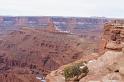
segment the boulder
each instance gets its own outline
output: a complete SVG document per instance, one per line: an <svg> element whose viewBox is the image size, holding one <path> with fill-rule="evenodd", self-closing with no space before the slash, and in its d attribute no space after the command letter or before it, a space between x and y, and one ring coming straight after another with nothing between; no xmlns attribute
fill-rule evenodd
<svg viewBox="0 0 124 82"><path fill-rule="evenodd" d="M95 73L101 71L99 72L103 71L103 69L109 65L111 65L116 61L118 60L116 59L123 56L123 54L120 50L120 52L114 51L108 51L103 54L105 55L103 55L96 60L89 61L87 65L89 70L89 72L93 73L91 72ZM94 72L94 70L95 70L95 71Z"/></svg>

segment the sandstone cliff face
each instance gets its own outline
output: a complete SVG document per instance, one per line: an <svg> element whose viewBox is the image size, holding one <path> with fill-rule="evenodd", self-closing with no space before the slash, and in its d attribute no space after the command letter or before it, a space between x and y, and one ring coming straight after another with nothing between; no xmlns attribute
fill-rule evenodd
<svg viewBox="0 0 124 82"><path fill-rule="evenodd" d="M102 53L99 54L102 56L97 56L97 58L91 59L87 64L88 70L89 68L89 74L88 72L87 76L83 77L79 82L90 82L94 81L103 82L108 82L114 80L112 81L123 82L124 80L124 62L123 64L124 56L124 51L123 53L124 47L124 43L123 38L124 40L123 33L124 30L123 23L117 22L119 23L115 22L111 22L113 23L105 24L104 31L102 38L102 42L104 42L101 47ZM61 73L66 66L63 66L63 67L57 70L52 72L48 75L47 74L46 80L47 78L48 82L59 82L60 79L63 82L65 82L65 79L63 73ZM72 80L71 82L76 82ZM84 61L82 60L78 62Z"/></svg>
<svg viewBox="0 0 124 82"><path fill-rule="evenodd" d="M124 43L123 38L124 40L123 35L123 30L124 32L123 28L124 30L123 24L119 23L115 23L117 22L119 21L117 21L113 23L106 23L104 27L104 32L102 38L102 40L106 41L107 45L104 45L104 49L107 48L108 50L108 48L117 50L118 49L122 49L123 45L123 41Z"/></svg>
<svg viewBox="0 0 124 82"><path fill-rule="evenodd" d="M123 47L124 48L123 42L124 44L123 38L124 40L123 35L123 33L124 29L123 24L117 23L116 22L112 23L106 24L104 29L105 29L103 37L103 40L106 41L106 45L104 45L105 53L100 57L98 59L88 63L89 70L91 70L90 72L91 74L81 79L80 82L97 81L101 82L105 82L109 80L116 80L118 82L122 82L124 81L123 77L124 67L123 61L124 59ZM94 72L96 73L93 73Z"/></svg>

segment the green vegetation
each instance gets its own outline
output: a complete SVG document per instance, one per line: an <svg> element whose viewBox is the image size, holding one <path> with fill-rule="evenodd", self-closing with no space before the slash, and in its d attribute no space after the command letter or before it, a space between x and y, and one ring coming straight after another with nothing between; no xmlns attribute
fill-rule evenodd
<svg viewBox="0 0 124 82"><path fill-rule="evenodd" d="M84 65L84 62L79 62L81 63L77 63L71 66L65 68L64 71L64 75L66 80L69 80L67 79L72 78L76 76L78 77L83 73L86 75L88 72L88 67ZM79 67L84 66L82 69Z"/></svg>

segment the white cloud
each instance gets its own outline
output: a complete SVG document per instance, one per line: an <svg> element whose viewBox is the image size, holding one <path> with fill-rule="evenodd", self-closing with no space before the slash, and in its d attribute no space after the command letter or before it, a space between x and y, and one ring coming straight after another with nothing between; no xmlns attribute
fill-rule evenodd
<svg viewBox="0 0 124 82"><path fill-rule="evenodd" d="M124 7L123 5L124 1L122 0L0 0L0 15L31 15L36 16L34 15L43 16L98 16L115 17L124 17Z"/></svg>

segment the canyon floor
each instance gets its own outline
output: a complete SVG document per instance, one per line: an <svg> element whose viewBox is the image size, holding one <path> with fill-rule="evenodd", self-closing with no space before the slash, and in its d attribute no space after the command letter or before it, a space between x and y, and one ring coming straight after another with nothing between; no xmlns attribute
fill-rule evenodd
<svg viewBox="0 0 124 82"><path fill-rule="evenodd" d="M36 82L40 81L35 77L43 78L52 71L65 64L67 64L77 60L81 58L82 57L86 57L90 54L98 51L98 45L94 42L92 42L93 40L99 42L99 37L92 37L85 36L85 37L75 34L68 33L62 32L55 31L57 32L55 32L47 30L30 28L21 28L21 29L13 31L8 34L4 35L1 35L0 44L0 81L5 82Z"/></svg>

